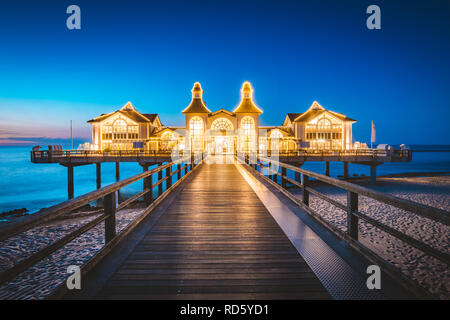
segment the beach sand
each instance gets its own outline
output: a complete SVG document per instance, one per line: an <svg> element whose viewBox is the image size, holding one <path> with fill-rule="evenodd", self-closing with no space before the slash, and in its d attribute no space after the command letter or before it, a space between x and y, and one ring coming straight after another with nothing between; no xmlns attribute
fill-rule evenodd
<svg viewBox="0 0 450 320"><path fill-rule="evenodd" d="M67 276L66 270L69 265L81 265L93 256L104 244L104 224L101 224L54 253L0 288L0 299L8 298L21 299L42 299L48 296ZM425 255L420 251L361 221L360 232L362 243L398 267L407 275L415 279L431 292L443 299L450 299L450 288L449 271L447 265ZM443 251L449 252L449 228L441 224L414 215L365 197L359 197L359 210L386 224L424 241ZM446 210L450 207L450 176L438 176L436 177L381 177L375 186L364 180L355 180L351 182L401 197ZM0 243L0 270L3 271L30 254L60 238L75 228L93 219L98 215L84 216L71 219L62 219L40 226ZM346 213L312 195L309 204L326 219L341 229L346 230ZM133 220L142 213L142 209L123 209L117 213L117 221L118 231L122 230ZM318 190L345 204L346 196L345 191L313 181L313 186ZM289 189L294 193L299 193L299 189Z"/></svg>
<svg viewBox="0 0 450 320"><path fill-rule="evenodd" d="M390 235L362 221L359 226L360 241L369 248L397 267L408 276L416 280L431 293L442 299L450 299L450 278L448 266L444 263L410 246ZM444 252L449 252L449 234L450 228L444 225L377 201L370 198L359 196L359 211L385 224L424 242ZM431 177L379 177L375 186L366 180L357 180L351 182L399 197L448 211L450 207L450 176L433 176ZM325 219L345 232L347 220L345 212L322 200L310 194L310 206ZM347 196L345 191L313 180L312 187L345 205ZM296 193L300 198L300 191L291 189L291 192Z"/></svg>

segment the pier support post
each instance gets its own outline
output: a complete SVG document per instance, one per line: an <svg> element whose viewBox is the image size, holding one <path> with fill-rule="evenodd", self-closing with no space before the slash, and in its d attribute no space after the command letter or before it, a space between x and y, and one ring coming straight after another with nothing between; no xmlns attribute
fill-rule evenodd
<svg viewBox="0 0 450 320"><path fill-rule="evenodd" d="M97 189L100 189L101 187L101 163L96 163L96 185Z"/></svg>
<svg viewBox="0 0 450 320"><path fill-rule="evenodd" d="M120 162L116 162L116 182L120 180L120 165L119 167ZM116 200L119 201L120 197L120 191L119 189L116 193L116 198L117 196Z"/></svg>
<svg viewBox="0 0 450 320"><path fill-rule="evenodd" d="M328 161L326 161L325 175L329 177L330 175L330 162Z"/></svg>
<svg viewBox="0 0 450 320"><path fill-rule="evenodd" d="M74 175L73 166L69 165L68 167L67 165L68 175L68 197L69 199L73 199L74 197Z"/></svg>
<svg viewBox="0 0 450 320"><path fill-rule="evenodd" d="M119 167L120 162L116 162L116 181L119 181L120 179L120 165Z"/></svg>
<svg viewBox="0 0 450 320"><path fill-rule="evenodd" d="M344 179L347 179L349 176L348 162L344 162Z"/></svg>
<svg viewBox="0 0 450 320"><path fill-rule="evenodd" d="M172 170L171 166L170 166L166 168L166 178L167 176L166 183L166 190L171 187L172 183L172 177L171 172L172 174Z"/></svg>
<svg viewBox="0 0 450 320"><path fill-rule="evenodd" d="M376 183L376 165L371 165L370 167L370 171L371 181L372 183Z"/></svg>
<svg viewBox="0 0 450 320"><path fill-rule="evenodd" d="M161 181L158 185L158 197L162 194L163 184ZM158 180L159 182L162 178L162 175L163 173L161 169L159 172L158 170ZM163 163L159 163L158 166L161 166L162 164Z"/></svg>
<svg viewBox="0 0 450 320"><path fill-rule="evenodd" d="M151 204L153 201L153 192L152 183L153 185L152 179L152 175L148 175L150 176L145 177L143 181L143 189L145 190L149 190L144 196L144 201L147 206ZM144 164L142 165L144 173L145 172L148 171L149 164Z"/></svg>

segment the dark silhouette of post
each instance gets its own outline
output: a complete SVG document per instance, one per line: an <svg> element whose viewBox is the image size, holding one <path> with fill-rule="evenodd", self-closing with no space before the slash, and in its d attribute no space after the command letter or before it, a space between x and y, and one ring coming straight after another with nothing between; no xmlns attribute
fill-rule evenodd
<svg viewBox="0 0 450 320"><path fill-rule="evenodd" d="M347 179L349 176L348 162L344 162L344 179Z"/></svg>
<svg viewBox="0 0 450 320"><path fill-rule="evenodd" d="M97 189L100 189L101 187L101 163L96 163L96 185Z"/></svg>
<svg viewBox="0 0 450 320"><path fill-rule="evenodd" d="M116 233L116 204L115 193L113 192L105 196L104 201L104 210L105 214L107 217L105 221L105 243L109 242L115 237Z"/></svg>
<svg viewBox="0 0 450 320"><path fill-rule="evenodd" d="M73 167L74 166L71 165L67 166L68 172L68 197L69 199L73 199L74 197L74 174Z"/></svg>

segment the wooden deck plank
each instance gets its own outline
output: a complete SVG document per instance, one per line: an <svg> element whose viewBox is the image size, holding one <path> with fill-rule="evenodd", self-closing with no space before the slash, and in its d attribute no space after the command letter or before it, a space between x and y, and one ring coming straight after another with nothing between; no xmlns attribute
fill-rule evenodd
<svg viewBox="0 0 450 320"><path fill-rule="evenodd" d="M325 299L330 297L317 278L293 246L251 188L240 174L234 165L203 165L190 182L183 189L167 210L112 276L99 294L99 298L120 299L222 299Z"/></svg>

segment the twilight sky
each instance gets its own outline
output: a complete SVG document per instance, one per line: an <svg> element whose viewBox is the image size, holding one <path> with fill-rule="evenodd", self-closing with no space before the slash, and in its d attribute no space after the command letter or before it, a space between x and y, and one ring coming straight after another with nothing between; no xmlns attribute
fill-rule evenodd
<svg viewBox="0 0 450 320"><path fill-rule="evenodd" d="M353 127L355 140L366 141L370 140L370 121L374 119L377 129L377 143L450 144L448 123L450 116L450 1L355 0L335 1L316 0L312 1L217 0L201 1L115 1L73 0L37 1L0 1L0 145L27 143L69 137L69 120L74 121L74 135L82 140L90 141L90 127L86 121L100 114L116 110L130 100L143 113L159 113L164 124L176 126L185 125L181 112L190 102L192 84L197 80L203 85L205 103L213 111L222 108L232 110L239 101L239 90L243 81L248 80L254 85L256 102L264 111L261 119L262 125L281 125L287 112L304 112L315 99L325 107L359 120ZM375 3L381 8L382 30L367 30L366 25L366 7ZM66 7L75 3L81 7L81 30L67 30L66 25Z"/></svg>

